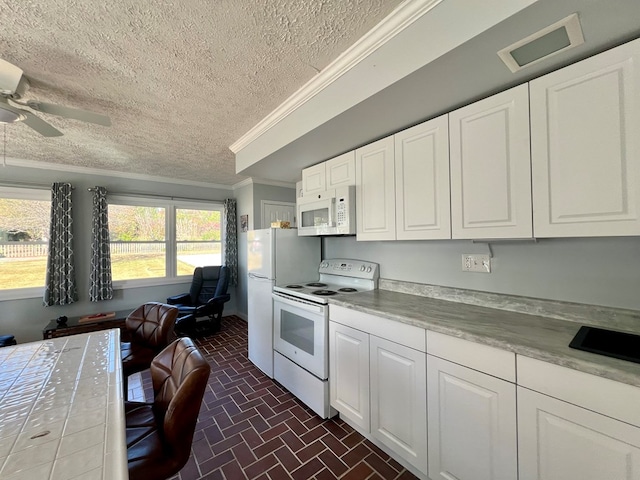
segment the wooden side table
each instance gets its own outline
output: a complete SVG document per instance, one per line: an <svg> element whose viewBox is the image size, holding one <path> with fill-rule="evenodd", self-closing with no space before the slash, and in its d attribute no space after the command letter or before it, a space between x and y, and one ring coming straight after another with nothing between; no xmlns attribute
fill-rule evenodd
<svg viewBox="0 0 640 480"><path fill-rule="evenodd" d="M121 339L128 342L129 336L125 327L125 322L127 317L135 308L115 312L115 316L107 319L102 319L97 318L91 321L87 321L80 323L79 320L86 316L69 317L64 325L57 324L57 319L52 319L43 330L43 339L49 339L71 335L115 328L119 328L121 332Z"/></svg>

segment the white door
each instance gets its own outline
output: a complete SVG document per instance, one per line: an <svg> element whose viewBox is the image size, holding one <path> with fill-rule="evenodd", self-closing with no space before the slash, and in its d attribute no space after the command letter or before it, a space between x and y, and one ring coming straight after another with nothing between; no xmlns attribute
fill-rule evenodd
<svg viewBox="0 0 640 480"><path fill-rule="evenodd" d="M427 473L427 410L426 387L426 354L381 338L370 335L370 348L371 432L374 437L422 472Z"/></svg>
<svg viewBox="0 0 640 480"><path fill-rule="evenodd" d="M360 148L356 150L356 206L357 240L395 240L395 206L394 139L390 136Z"/></svg>
<svg viewBox="0 0 640 480"><path fill-rule="evenodd" d="M517 476L516 389L516 385L494 377L430 355L427 360L429 478L433 480L515 480Z"/></svg>
<svg viewBox="0 0 640 480"><path fill-rule="evenodd" d="M518 400L519 480L640 480L640 428L613 419L533 391L518 386Z"/></svg>
<svg viewBox="0 0 640 480"><path fill-rule="evenodd" d="M534 203L534 228L536 237L640 235L640 102L640 40L636 40L534 80L530 83L533 187Z"/></svg>
<svg viewBox="0 0 640 480"><path fill-rule="evenodd" d="M452 235L453 239L506 238L532 238L531 179L528 84L523 84L449 113L450 137L451 202Z"/></svg>
<svg viewBox="0 0 640 480"><path fill-rule="evenodd" d="M355 151L351 151L346 153L325 162L326 178L326 188L331 189L342 186L346 186L355 185Z"/></svg>
<svg viewBox="0 0 640 480"><path fill-rule="evenodd" d="M396 206L396 236L397 240L420 239L451 239L450 216L449 156L448 115L444 115L398 133L394 136L395 146L395 184Z"/></svg>
<svg viewBox="0 0 640 480"><path fill-rule="evenodd" d="M339 411L341 416L348 418L351 422L359 427L363 433L368 433L370 429L369 380L369 334L334 322L329 322L330 385L330 402L332 407Z"/></svg>
<svg viewBox="0 0 640 480"><path fill-rule="evenodd" d="M262 200L261 205L262 224L263 228L271 228L271 222L282 221L290 222L290 228L295 228L297 226L296 211L296 204L291 202L268 201Z"/></svg>
<svg viewBox="0 0 640 480"><path fill-rule="evenodd" d="M326 184L325 162L303 169L302 174L302 181L303 197L309 196L315 193L323 192L327 189Z"/></svg>

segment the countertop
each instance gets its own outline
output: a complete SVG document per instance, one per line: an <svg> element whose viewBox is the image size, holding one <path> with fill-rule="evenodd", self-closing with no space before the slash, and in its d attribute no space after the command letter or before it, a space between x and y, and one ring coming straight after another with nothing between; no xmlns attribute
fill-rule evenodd
<svg viewBox="0 0 640 480"><path fill-rule="evenodd" d="M522 355L624 383L640 387L640 364L573 349L567 347L582 324L602 326L602 319L589 319L589 306L582 306L584 319L567 320L476 305L381 289L328 299L331 305L337 305L441 333L488 345ZM640 312L621 310L621 315L616 315L616 309L608 309L611 315L616 317L615 328L640 333ZM593 307L593 311L601 313L600 307Z"/></svg>

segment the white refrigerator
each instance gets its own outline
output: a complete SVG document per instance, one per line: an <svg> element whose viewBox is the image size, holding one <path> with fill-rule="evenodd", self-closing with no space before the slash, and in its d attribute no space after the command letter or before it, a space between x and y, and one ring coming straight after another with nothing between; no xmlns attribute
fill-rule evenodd
<svg viewBox="0 0 640 480"><path fill-rule="evenodd" d="M247 285L248 329L248 356L250 361L271 378L273 378L273 309L272 290L274 285L279 285L311 281L318 278L318 270L321 259L321 237L299 237L296 229L262 229L247 232L247 245L248 281Z"/></svg>

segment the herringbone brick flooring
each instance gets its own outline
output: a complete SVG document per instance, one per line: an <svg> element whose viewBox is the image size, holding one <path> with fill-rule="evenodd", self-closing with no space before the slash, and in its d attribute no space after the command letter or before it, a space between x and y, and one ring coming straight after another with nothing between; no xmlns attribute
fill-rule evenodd
<svg viewBox="0 0 640 480"><path fill-rule="evenodd" d="M247 324L237 316L223 317L221 331L214 335L197 340L197 344L211 365L212 371L199 416L189 461L174 480L214 479L238 480L253 479L262 480L307 479L326 480L338 478L348 480L373 479L391 479L406 480L416 478L399 464L339 419L322 420L281 386L263 374L247 359ZM145 396L150 402L153 394L149 374L144 371L142 379Z"/></svg>

